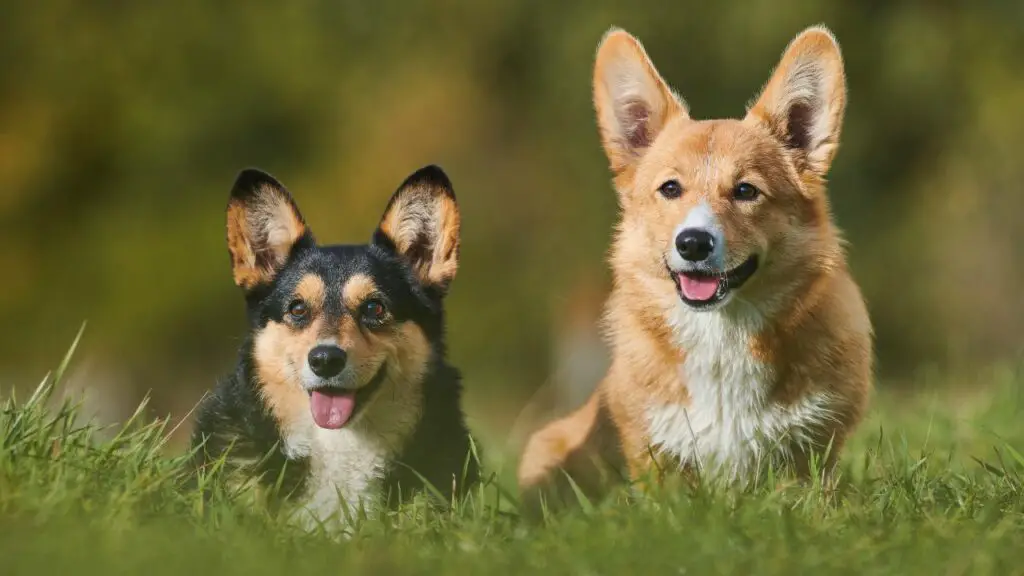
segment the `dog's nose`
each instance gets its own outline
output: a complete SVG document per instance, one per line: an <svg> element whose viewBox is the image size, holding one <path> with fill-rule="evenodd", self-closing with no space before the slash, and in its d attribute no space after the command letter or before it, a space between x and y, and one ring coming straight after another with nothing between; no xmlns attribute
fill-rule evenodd
<svg viewBox="0 0 1024 576"><path fill-rule="evenodd" d="M312 349L308 355L308 363L313 373L322 378L330 378L339 374L345 366L347 357L346 352L337 346L329 345L320 345Z"/></svg>
<svg viewBox="0 0 1024 576"><path fill-rule="evenodd" d="M687 229L680 232L676 239L676 247L680 255L686 260L692 262L700 262L706 260L714 250L714 237L707 231L700 229Z"/></svg>

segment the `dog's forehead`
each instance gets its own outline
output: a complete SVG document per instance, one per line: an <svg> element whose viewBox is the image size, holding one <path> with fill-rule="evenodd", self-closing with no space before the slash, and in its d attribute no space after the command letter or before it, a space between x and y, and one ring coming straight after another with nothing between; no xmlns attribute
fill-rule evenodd
<svg viewBox="0 0 1024 576"><path fill-rule="evenodd" d="M654 147L645 159L645 170L650 178L656 180L673 172L687 188L690 197L708 195L720 190L731 188L737 180L749 174L769 172L774 176L783 160L779 153L767 138L757 130L739 120L727 119L723 120L685 121L671 124L660 136Z"/></svg>
<svg viewBox="0 0 1024 576"><path fill-rule="evenodd" d="M376 267L373 256L368 248L359 246L346 246L342 247L319 248L300 254L282 275L280 283L282 288L295 292L304 291L322 293L324 299L339 299L345 285L356 278L364 278L372 276Z"/></svg>
<svg viewBox="0 0 1024 576"><path fill-rule="evenodd" d="M671 152L675 165L681 170L688 173L684 177L705 180L732 174L750 152L740 142L745 139L738 127L725 121L705 121L692 123L673 144Z"/></svg>

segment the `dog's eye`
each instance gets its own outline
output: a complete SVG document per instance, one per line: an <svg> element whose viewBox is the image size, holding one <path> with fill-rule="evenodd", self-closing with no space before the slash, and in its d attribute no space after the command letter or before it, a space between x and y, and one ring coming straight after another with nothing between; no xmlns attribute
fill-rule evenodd
<svg viewBox="0 0 1024 576"><path fill-rule="evenodd" d="M288 313L293 319L298 320L304 319L309 313L308 306L301 300L296 299L291 302L288 307Z"/></svg>
<svg viewBox="0 0 1024 576"><path fill-rule="evenodd" d="M683 190L681 184L676 180L669 180L661 185L658 189L662 196L668 199L672 199L679 198L682 194Z"/></svg>
<svg viewBox="0 0 1024 576"><path fill-rule="evenodd" d="M379 326L384 323L387 318L388 312L384 303L378 299L372 299L367 301L362 305L361 316L363 322L371 326Z"/></svg>
<svg viewBox="0 0 1024 576"><path fill-rule="evenodd" d="M759 189L749 183L743 182L736 186L733 192L733 195L736 200L747 201L756 199L760 194Z"/></svg>

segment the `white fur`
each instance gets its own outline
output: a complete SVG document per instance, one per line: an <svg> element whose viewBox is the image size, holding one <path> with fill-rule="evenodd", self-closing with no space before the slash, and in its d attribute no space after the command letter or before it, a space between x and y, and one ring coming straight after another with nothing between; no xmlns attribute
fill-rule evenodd
<svg viewBox="0 0 1024 576"><path fill-rule="evenodd" d="M390 364L381 389L349 424L337 431L317 427L308 411L305 417L285 432L285 450L289 457L308 457L310 461L310 476L300 502L299 523L311 528L321 524L345 523L345 506L354 518L362 508L370 512L374 509L381 494L381 484L390 462L398 455L420 418L422 411L422 389L394 371L395 364Z"/></svg>
<svg viewBox="0 0 1024 576"><path fill-rule="evenodd" d="M809 442L808 431L830 418L829 399L825 394L810 395L788 406L772 403L769 395L776 376L771 367L754 357L749 348L750 339L763 327L763 316L745 301L737 300L729 308L706 312L693 311L680 302L670 319L679 345L686 351L685 359L679 368L681 383L685 384L690 400L688 405L673 403L650 407L647 412L650 438L657 450L678 458L681 464L696 467L704 474L739 483L752 481L763 461L776 462L779 457L786 457L793 445Z"/></svg>
<svg viewBox="0 0 1024 576"><path fill-rule="evenodd" d="M688 211L686 218L683 222L677 229L677 233L683 230L693 228L704 230L710 232L714 231L718 232L721 229L716 216L713 211L710 205L707 201L702 201Z"/></svg>
<svg viewBox="0 0 1024 576"><path fill-rule="evenodd" d="M717 217L708 202L702 201L689 211L683 222L676 227L670 239L667 254L667 263L672 270L677 272L694 268L693 263L684 260L675 246L676 239L684 230L691 229L704 230L712 235L715 243L713 251L708 260L708 264L715 269L720 269L724 272L727 264L726 260L727 254L725 236Z"/></svg>

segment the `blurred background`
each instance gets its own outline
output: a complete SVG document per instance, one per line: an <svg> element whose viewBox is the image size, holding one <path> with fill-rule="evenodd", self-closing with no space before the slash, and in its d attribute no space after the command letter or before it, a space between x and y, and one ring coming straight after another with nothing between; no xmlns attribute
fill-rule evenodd
<svg viewBox="0 0 1024 576"><path fill-rule="evenodd" d="M694 117L741 116L792 36L807 25L824 22L838 35L846 58L850 96L842 146L830 176L834 211L850 242L851 265L868 298L877 333L880 387L919 382L921 369L961 371L1015 359L1024 340L1024 162L1024 124L1019 111L1024 99L1024 3L883 1L615 2L610 0L377 2L298 0L269 7L250 2L102 3L48 0L3 3L0 27L0 388L30 388L61 359L83 320L90 322L69 383L96 416L113 421L125 418L148 393L152 414L186 420L175 438L187 439L189 411L220 374L231 370L245 325L243 299L232 283L224 237L224 210L230 185L240 168L258 165L290 187L316 235L324 242L367 241L391 192L408 173L427 163L441 164L453 179L463 214L463 259L449 301L451 358L466 373L467 408L475 430L493 449L516 445L530 425L580 402L601 376L607 359L594 325L608 287L605 256L617 207L591 111L590 76L595 45L609 25L621 26L640 37L665 78L688 100Z"/></svg>

